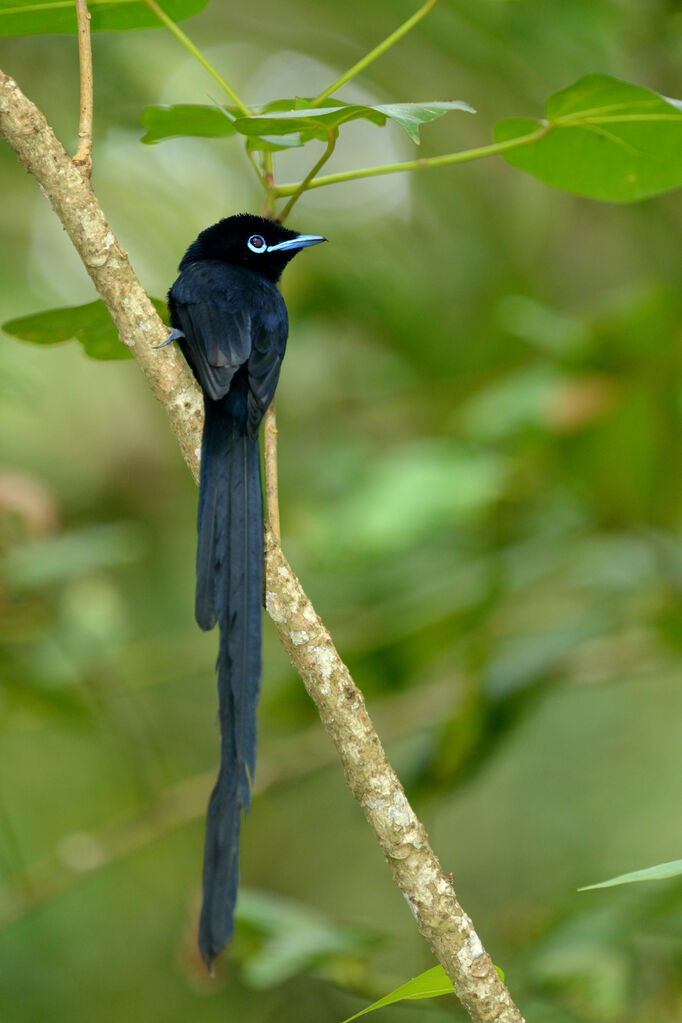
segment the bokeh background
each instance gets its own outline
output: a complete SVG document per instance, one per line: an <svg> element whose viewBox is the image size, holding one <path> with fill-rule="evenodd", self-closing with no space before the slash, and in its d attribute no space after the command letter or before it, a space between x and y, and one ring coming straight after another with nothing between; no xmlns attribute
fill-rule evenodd
<svg viewBox="0 0 682 1023"><path fill-rule="evenodd" d="M680 856L682 592L681 491L682 200L679 193L634 206L598 204L552 190L496 160L321 189L300 201L291 224L329 237L330 244L300 256L284 277L293 330L278 395L284 547L363 691L383 739L459 895L528 1019L538 1023L665 1023L682 1018L682 884L672 881L581 894L577 886ZM0 1016L5 1023L156 1021L338 1021L434 963L350 795L313 708L266 621L258 791L243 834L240 928L215 982L205 979L194 948L205 806L217 760L213 635L200 635L192 618L195 490L161 411L133 362L91 362L75 341L43 349L0 337ZM486 143L497 118L540 115L547 95L591 71L606 72L679 98L682 13L674 0L521 0L511 3L444 0L415 31L340 95L353 101L467 99L479 114L451 114L423 131L424 156ZM100 35L95 40L95 190L149 293L164 296L184 248L200 229L227 213L261 206L257 185L235 140L184 140L141 146L140 111L146 104L219 100L218 88L164 30ZM317 92L410 14L408 0L255 0L247 5L215 2L183 27L248 102ZM5 145L0 148L1 320L94 299L93 288L44 198ZM66 147L75 152L78 86L75 38L54 36L1 41L0 64L44 110ZM331 169L410 159L414 149L397 126L347 128ZM453 998L382 1011L385 1022L464 1018ZM292 180L313 157L290 152L280 160L279 180Z"/></svg>

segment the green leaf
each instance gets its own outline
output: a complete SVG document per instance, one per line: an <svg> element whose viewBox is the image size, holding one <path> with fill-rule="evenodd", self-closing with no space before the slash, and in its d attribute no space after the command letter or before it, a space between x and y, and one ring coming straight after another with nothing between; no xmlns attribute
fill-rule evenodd
<svg viewBox="0 0 682 1023"><path fill-rule="evenodd" d="M354 1015L343 1022L349 1023L359 1017L386 1006L404 1000L420 1000L454 993L452 983L445 972L442 966L438 965L419 975Z"/></svg>
<svg viewBox="0 0 682 1023"><path fill-rule="evenodd" d="M0 36L15 36L48 33L77 33L77 23L74 0L0 0ZM163 27L161 22L141 0L89 0L88 7L91 17L91 31L101 31ZM161 8L177 23L198 13L207 6L208 0L159 0Z"/></svg>
<svg viewBox="0 0 682 1023"><path fill-rule="evenodd" d="M326 140L330 132L338 129L342 124L359 119L365 119L379 126L386 125L387 118L399 124L414 142L419 144L419 126L441 116L451 110L461 110L473 113L473 108L463 101L395 104L368 106L345 104L339 105L338 100L336 105L329 107L300 107L296 109L263 111L247 117L238 117L234 123L236 131L247 136L279 136L300 133L303 141L315 138ZM298 104L308 102L299 100Z"/></svg>
<svg viewBox="0 0 682 1023"><path fill-rule="evenodd" d="M387 117L402 127L415 144L420 144L420 129L421 125L437 119L450 110L458 110L470 113L477 112L465 101L437 102L428 103L412 103L380 105L373 108L384 113Z"/></svg>
<svg viewBox="0 0 682 1023"><path fill-rule="evenodd" d="M100 301L79 306L50 310L6 322L1 328L8 334L19 339L39 344L54 344L74 339L78 340L89 357L104 360L131 358L130 350L121 343L106 306ZM152 299L152 303L161 317L167 319L166 303L158 299Z"/></svg>
<svg viewBox="0 0 682 1023"><path fill-rule="evenodd" d="M141 116L141 123L147 130L141 141L146 144L152 144L164 139L181 136L200 137L223 137L235 134L234 118L224 107L193 104L181 104L170 106L151 106L144 109Z"/></svg>
<svg viewBox="0 0 682 1023"><path fill-rule="evenodd" d="M621 875L600 883L581 887L578 891L583 891L616 886L637 882L659 880L682 875L682 860L677 860L664 863L651 867Z"/></svg>
<svg viewBox="0 0 682 1023"><path fill-rule="evenodd" d="M633 202L682 186L682 110L678 101L667 99L652 91L602 74L590 74L549 98L546 109L546 122L518 118L502 121L495 126L494 137L497 142L519 139L546 126L547 134L536 141L501 154L509 163L558 188L591 198L615 202Z"/></svg>

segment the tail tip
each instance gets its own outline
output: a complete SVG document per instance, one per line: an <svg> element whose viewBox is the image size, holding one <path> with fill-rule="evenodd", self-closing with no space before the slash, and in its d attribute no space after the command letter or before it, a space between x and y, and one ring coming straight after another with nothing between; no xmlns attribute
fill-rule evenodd
<svg viewBox="0 0 682 1023"><path fill-rule="evenodd" d="M211 978L215 979L215 963L218 957L225 947L226 942L221 940L217 940L213 937L200 934L198 944L201 957Z"/></svg>

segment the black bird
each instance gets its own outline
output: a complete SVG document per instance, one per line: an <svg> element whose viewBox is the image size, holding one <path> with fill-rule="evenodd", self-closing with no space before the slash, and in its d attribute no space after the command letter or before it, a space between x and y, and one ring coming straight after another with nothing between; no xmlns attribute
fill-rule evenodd
<svg viewBox="0 0 682 1023"><path fill-rule="evenodd" d="M199 929L199 950L210 971L219 952L232 937L239 875L238 848L242 810L248 811L256 757L256 709L260 689L264 542L258 432L262 418L274 396L288 335L288 311L276 285L287 263L300 249L326 240L321 236L300 234L268 219L247 213L229 217L201 232L184 255L168 298L172 328L167 344L176 339L203 392L205 409L199 490L195 617L203 631L219 625L220 637L217 665L221 750L219 774L208 805L203 873L203 898Z"/></svg>

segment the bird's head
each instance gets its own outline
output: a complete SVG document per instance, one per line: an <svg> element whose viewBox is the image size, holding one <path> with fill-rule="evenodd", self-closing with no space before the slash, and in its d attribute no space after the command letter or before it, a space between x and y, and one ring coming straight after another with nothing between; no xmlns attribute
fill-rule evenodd
<svg viewBox="0 0 682 1023"><path fill-rule="evenodd" d="M191 263L206 260L218 260L233 265L246 267L262 274L276 283L290 259L303 248L326 240L323 236L300 234L264 217L250 214L239 214L224 219L201 232L186 252L180 264L180 271Z"/></svg>

